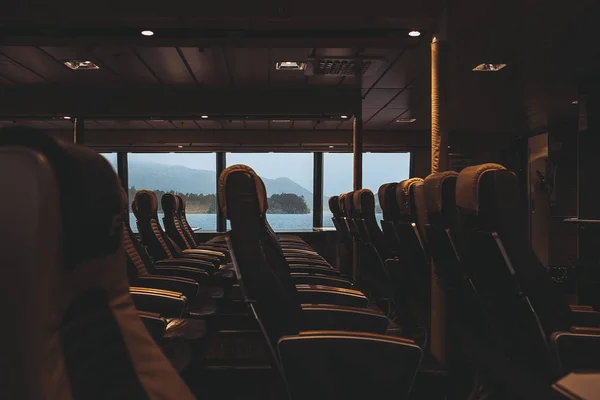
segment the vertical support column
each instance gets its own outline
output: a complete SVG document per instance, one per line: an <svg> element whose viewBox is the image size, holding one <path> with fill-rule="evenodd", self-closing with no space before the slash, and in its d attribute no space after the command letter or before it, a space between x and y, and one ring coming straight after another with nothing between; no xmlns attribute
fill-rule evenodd
<svg viewBox="0 0 600 400"><path fill-rule="evenodd" d="M444 11L440 26L440 30L433 38L431 45L431 155L431 173L441 172L448 169L448 127L447 110L448 104L447 93L448 79L447 75L449 67L448 62L446 34L446 11ZM431 345L430 349L435 358L443 365L447 362L447 338L446 323L447 315L445 295L432 261L431 266L431 328L430 335Z"/></svg>
<svg viewBox="0 0 600 400"><path fill-rule="evenodd" d="M314 155L313 180L313 228L321 228L323 225L323 152L315 152Z"/></svg>
<svg viewBox="0 0 600 400"><path fill-rule="evenodd" d="M360 101L357 105L354 113L353 130L353 190L358 190L362 189L363 153L363 128L362 105L362 77L363 63L362 59L357 59L355 72L356 86ZM351 280L356 283L358 267L359 267L360 257L359 246L355 239L353 239L353 252L352 275Z"/></svg>
<svg viewBox="0 0 600 400"><path fill-rule="evenodd" d="M219 178L221 174L226 168L226 152L216 152L216 182L218 183ZM218 205L218 198L217 201L217 232L226 232L227 228L226 220L225 216Z"/></svg>
<svg viewBox="0 0 600 400"><path fill-rule="evenodd" d="M84 145L85 143L85 133L84 118L80 117L76 117L73 125L74 127L74 136L73 134L74 142L75 144Z"/></svg>
<svg viewBox="0 0 600 400"><path fill-rule="evenodd" d="M600 165L598 161L598 150L600 146L600 78L596 75L590 74L580 80L580 94L578 102L579 112L579 130L577 140L577 211L578 219L587 220L600 220L600 207L598 207L598 198L600 194L600 185L598 185L598 174L600 170ZM596 223L585 224L580 222L578 231L577 250L578 263L583 267L579 275L578 296L578 303L582 304L600 306L600 295L597 290L597 286L600 279L600 254L597 250L600 246L600 224Z"/></svg>

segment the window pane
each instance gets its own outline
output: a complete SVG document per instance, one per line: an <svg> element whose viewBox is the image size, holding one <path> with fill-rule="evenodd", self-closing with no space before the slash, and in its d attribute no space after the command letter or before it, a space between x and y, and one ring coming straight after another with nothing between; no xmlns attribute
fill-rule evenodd
<svg viewBox="0 0 600 400"><path fill-rule="evenodd" d="M99 153L108 160L116 173L118 171L117 166L117 153Z"/></svg>
<svg viewBox="0 0 600 400"><path fill-rule="evenodd" d="M216 231L216 161L214 153L129 153L128 158L129 180L129 190L130 202L134 199L135 192L142 189L154 191L158 197L159 215L159 220L162 224L161 196L167 192L175 193L183 195L186 201L186 214L188 221L192 227L199 227L203 230L210 231ZM134 214L130 213L131 228L137 231Z"/></svg>
<svg viewBox="0 0 600 400"><path fill-rule="evenodd" d="M377 219L380 221L382 217L377 194L379 188L382 184L392 182L399 182L409 178L410 166L410 153L363 153L363 187L371 190L375 194ZM353 155L350 153L324 153L324 193L325 201L332 196L351 191L353 187ZM327 202L324 205L324 215L323 226L333 226L331 219L332 215L330 211Z"/></svg>
<svg viewBox="0 0 600 400"><path fill-rule="evenodd" d="M313 183L313 153L227 153L226 157L227 165L244 164L254 169L263 180L265 184L269 201L268 221L275 231L311 230L313 225L312 221Z"/></svg>

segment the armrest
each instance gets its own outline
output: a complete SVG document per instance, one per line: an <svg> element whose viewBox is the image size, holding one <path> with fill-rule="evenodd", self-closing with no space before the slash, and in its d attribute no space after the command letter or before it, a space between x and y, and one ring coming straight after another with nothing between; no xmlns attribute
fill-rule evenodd
<svg viewBox="0 0 600 400"><path fill-rule="evenodd" d="M333 287L312 285L296 285L296 287L301 304L329 304L342 306L359 307L368 307L368 299L364 294L357 290Z"/></svg>
<svg viewBox="0 0 600 400"><path fill-rule="evenodd" d="M578 309L576 310L572 310L572 323L577 326L582 327L580 326L591 327L600 327L600 313L591 309Z"/></svg>
<svg viewBox="0 0 600 400"><path fill-rule="evenodd" d="M600 335L600 328L592 327L572 326L570 330L571 333L583 334L596 335Z"/></svg>
<svg viewBox="0 0 600 400"><path fill-rule="evenodd" d="M177 318L181 316L185 307L186 299L182 294L173 292L156 289L151 289L135 287L130 287L130 292L133 302L138 310L157 313L166 318Z"/></svg>
<svg viewBox="0 0 600 400"><path fill-rule="evenodd" d="M167 266L169 265L190 267L211 272L215 267L213 262L206 260L197 259L193 258L188 258L183 257L179 258L176 258L157 261L154 266Z"/></svg>
<svg viewBox="0 0 600 400"><path fill-rule="evenodd" d="M600 328L572 327L570 332L556 332L551 336L550 345L552 350L551 354L555 357L555 361L561 374L564 374L575 371L590 370L600 370L600 357L597 356L600 354Z"/></svg>
<svg viewBox="0 0 600 400"><path fill-rule="evenodd" d="M177 277L158 276L149 275L138 277L135 281L135 286L139 286L149 288L162 289L182 293L187 299L193 299L198 296L199 288L199 284L193 280L185 278Z"/></svg>
<svg viewBox="0 0 600 400"><path fill-rule="evenodd" d="M164 266L156 266L154 269L155 274L165 276L169 276L186 278L191 279L197 282L201 285L207 285L210 279L210 275L205 271L190 267L182 266L170 265Z"/></svg>
<svg viewBox="0 0 600 400"><path fill-rule="evenodd" d="M317 266L313 265L303 264L290 264L289 269L291 273L302 273L315 274L319 274L327 276L339 277L341 276L340 272L330 267Z"/></svg>
<svg viewBox="0 0 600 400"><path fill-rule="evenodd" d="M290 256L286 256L286 261L291 264L313 264L317 266L323 266L330 267L330 264L326 262L328 261L311 258L306 257L299 255L294 255Z"/></svg>
<svg viewBox="0 0 600 400"><path fill-rule="evenodd" d="M159 314L141 311L138 311L138 314L150 336L157 342L161 340L165 332L167 325L166 319L162 318Z"/></svg>
<svg viewBox="0 0 600 400"><path fill-rule="evenodd" d="M380 311L367 308L362 308L327 305L313 305L303 304L302 308L306 323L304 327L307 330L337 330L366 332L384 334L387 330L389 323L388 318Z"/></svg>
<svg viewBox="0 0 600 400"><path fill-rule="evenodd" d="M227 256L228 250L228 249L226 245L214 243L201 243L197 245L196 249L200 249L211 250L222 253Z"/></svg>
<svg viewBox="0 0 600 400"><path fill-rule="evenodd" d="M408 398L424 352L412 342L405 339L389 336L355 332L329 331L310 331L291 336L284 336L278 342L278 352L291 394L291 398L314 398L316 393L333 393L336 399L387 399L392 393L399 398Z"/></svg>
<svg viewBox="0 0 600 400"><path fill-rule="evenodd" d="M320 275L305 273L297 273L295 272L290 274L291 277L295 284L316 285L329 286L345 288L352 289L352 283L345 279L339 277Z"/></svg>
<svg viewBox="0 0 600 400"><path fill-rule="evenodd" d="M182 254L188 255L189 254L193 254L204 255L213 257L221 259L223 259L227 256L225 254L219 251L211 250L209 249L196 248L192 249L186 249L182 250Z"/></svg>
<svg viewBox="0 0 600 400"><path fill-rule="evenodd" d="M594 311L594 310L592 306L584 305L570 305L571 310L574 311Z"/></svg>

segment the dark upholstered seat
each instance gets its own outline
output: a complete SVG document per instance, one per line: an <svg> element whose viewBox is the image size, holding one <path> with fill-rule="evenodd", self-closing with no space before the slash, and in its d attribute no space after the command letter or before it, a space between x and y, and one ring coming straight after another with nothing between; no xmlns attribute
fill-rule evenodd
<svg viewBox="0 0 600 400"><path fill-rule="evenodd" d="M127 280L121 230L121 199L118 179L105 159L92 150L70 144L62 144L36 131L15 128L0 131L0 181L4 191L1 210L4 229L0 246L3 252L1 289L3 299L0 306L10 329L1 329L0 337L3 371L0 377L3 398L28 400L49 399L191 399L195 398L145 328L132 301Z"/></svg>
<svg viewBox="0 0 600 400"><path fill-rule="evenodd" d="M368 332L385 330L387 319L380 313L364 308L348 307L348 303L341 307L332 305L301 306L309 291L313 291L312 304L331 299L331 289L323 288L324 293L319 294L319 288L298 288L291 278L289 268L279 246L279 241L273 238L266 224L267 199L262 181L250 167L235 164L221 174L218 185L219 204L223 212L231 222L230 250L246 299L263 327L266 339L273 344L273 362L280 367L292 398L310 398L319 399L332 398L361 399L368 395L379 397L391 393L401 398L407 397L421 357L421 350L412 341ZM340 298L356 296L353 290L334 290ZM353 376L352 384L348 383L347 376ZM349 332L354 329L363 332Z"/></svg>

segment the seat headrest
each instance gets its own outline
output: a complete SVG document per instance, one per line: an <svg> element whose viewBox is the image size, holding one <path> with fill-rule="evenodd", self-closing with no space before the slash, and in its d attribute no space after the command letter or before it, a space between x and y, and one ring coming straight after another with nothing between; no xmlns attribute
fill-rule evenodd
<svg viewBox="0 0 600 400"><path fill-rule="evenodd" d="M231 219L232 215L230 215L227 199L232 196L229 192L234 189L228 183L239 178L244 177L252 181L252 185L242 188L236 188L236 195L246 197L242 200L246 201L245 205L254 204L254 200L256 207L254 211L262 216L266 214L268 206L266 190L263 182L253 169L245 165L240 164L236 164L225 169L221 174L218 181L218 195L219 205L226 218Z"/></svg>
<svg viewBox="0 0 600 400"><path fill-rule="evenodd" d="M379 203L383 213L383 219L389 221L397 221L400 217L398 205L396 198L396 190L398 183L388 183L380 186L378 193Z"/></svg>
<svg viewBox="0 0 600 400"><path fill-rule="evenodd" d="M353 206L359 216L368 215L375 214L375 201L373 193L368 189L361 189L354 192L353 197Z"/></svg>
<svg viewBox="0 0 600 400"><path fill-rule="evenodd" d="M174 215L177 211L179 207L179 203L178 196L170 193L165 193L161 198L161 203L164 214L170 216Z"/></svg>
<svg viewBox="0 0 600 400"><path fill-rule="evenodd" d="M418 184L423 184L423 178L410 178L399 183L396 188L396 200L399 210L399 214L401 219L405 221L413 221L416 216L414 215L413 210L414 205L412 204L411 197L411 189L413 185Z"/></svg>
<svg viewBox="0 0 600 400"><path fill-rule="evenodd" d="M128 216L129 211L128 206L128 194L124 187L120 185L120 189L121 201L123 205L124 218L124 222L127 222L129 217Z"/></svg>
<svg viewBox="0 0 600 400"><path fill-rule="evenodd" d="M178 202L177 212L183 214L185 211L186 205L184 197L180 195L176 195Z"/></svg>
<svg viewBox="0 0 600 400"><path fill-rule="evenodd" d="M455 207L455 189L458 173L454 171L444 171L446 172L435 173L430 175L425 178L424 183L425 205L426 203L427 212L430 216L443 213L443 208L447 205L451 207ZM445 186L451 186L455 188L451 190L445 190ZM446 198L443 196L453 196Z"/></svg>
<svg viewBox="0 0 600 400"><path fill-rule="evenodd" d="M345 215L350 218L354 217L355 216L354 209L354 200L353 202L354 191L353 191L346 193L346 194L343 199L344 203L344 205Z"/></svg>
<svg viewBox="0 0 600 400"><path fill-rule="evenodd" d="M334 217L340 217L341 215L341 210L339 204L339 196L331 196L328 200L328 202L329 208L332 213Z"/></svg>
<svg viewBox="0 0 600 400"><path fill-rule="evenodd" d="M479 201L480 197L480 183L483 176L496 171L503 171L507 169L504 166L492 163L470 166L462 170L458 176L456 184L456 205L462 212L475 215L478 215L480 207Z"/></svg>
<svg viewBox="0 0 600 400"><path fill-rule="evenodd" d="M157 215L158 207L158 203L156 194L152 191L146 190L140 190L136 192L132 206L132 209L137 219L152 218Z"/></svg>
<svg viewBox="0 0 600 400"><path fill-rule="evenodd" d="M343 193L338 196L338 203L340 211L341 211L342 217L347 217L345 198L347 195L347 193Z"/></svg>

